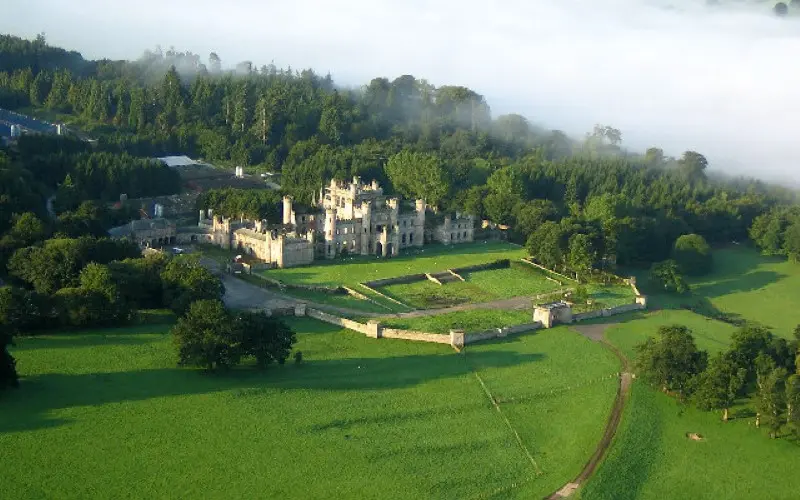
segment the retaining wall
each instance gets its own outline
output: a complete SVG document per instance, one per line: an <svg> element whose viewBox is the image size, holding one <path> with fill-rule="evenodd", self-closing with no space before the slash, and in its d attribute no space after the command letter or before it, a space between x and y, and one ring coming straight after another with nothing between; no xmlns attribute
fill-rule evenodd
<svg viewBox="0 0 800 500"><path fill-rule="evenodd" d="M502 269L510 267L510 259L501 259L489 263L481 264L450 269L450 271L454 272L458 274L467 273L485 270Z"/></svg>
<svg viewBox="0 0 800 500"><path fill-rule="evenodd" d="M380 279L363 283L365 285L371 288L380 287L395 284L406 284L426 280L426 274L421 273L419 274L414 274L401 276L393 278Z"/></svg>
<svg viewBox="0 0 800 500"><path fill-rule="evenodd" d="M499 328L496 328L478 332L469 332L464 334L464 344L469 344L486 340L498 338L503 338L509 335L533 331L542 328L542 324L539 322L535 322Z"/></svg>
<svg viewBox="0 0 800 500"><path fill-rule="evenodd" d="M581 313L573 314L573 322L581 321L603 317L608 317L633 311L642 310L646 308L644 304L636 303L631 303L620 306Z"/></svg>
<svg viewBox="0 0 800 500"><path fill-rule="evenodd" d="M369 336L370 330L367 325L351 320L330 314L311 308L306 308L305 315L312 318L359 332Z"/></svg>
<svg viewBox="0 0 800 500"><path fill-rule="evenodd" d="M451 339L450 335L445 335L429 333L417 331L386 328L380 328L379 338L386 338L401 339L434 343L451 344Z"/></svg>
<svg viewBox="0 0 800 500"><path fill-rule="evenodd" d="M343 295L348 293L347 290L342 287L333 287L317 285L307 285L286 283L275 279L259 275L259 279L270 285L283 289L293 289L311 291L332 294L338 294Z"/></svg>
<svg viewBox="0 0 800 500"><path fill-rule="evenodd" d="M556 275L565 279L570 282L575 282L575 279L554 271L543 266L531 260L522 258L520 261L531 265L539 269L552 274Z"/></svg>

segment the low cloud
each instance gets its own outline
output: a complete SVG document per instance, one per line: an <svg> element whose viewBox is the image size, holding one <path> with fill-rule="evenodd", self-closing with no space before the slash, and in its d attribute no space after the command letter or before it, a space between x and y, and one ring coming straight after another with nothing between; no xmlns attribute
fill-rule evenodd
<svg viewBox="0 0 800 500"><path fill-rule="evenodd" d="M157 44L203 55L216 50L227 66L243 60L331 72L337 82L347 85L366 84L372 77L411 74L437 85L465 85L486 96L495 114L518 112L547 127L560 129L577 136L589 131L595 123L609 124L622 130L624 145L634 150L658 145L674 156L690 148L706 155L714 168L738 174L800 182L800 140L800 68L794 63L800 55L800 17L779 19L770 12L771 3L722 0L713 8L700 0L659 1L655 0L507 0L493 4L471 0L420 1L363 0L270 2L261 0L226 1L186 0L124 2L92 0L26 0L5 5L0 30L29 37L44 30L50 42L79 50L87 57L135 58Z"/></svg>

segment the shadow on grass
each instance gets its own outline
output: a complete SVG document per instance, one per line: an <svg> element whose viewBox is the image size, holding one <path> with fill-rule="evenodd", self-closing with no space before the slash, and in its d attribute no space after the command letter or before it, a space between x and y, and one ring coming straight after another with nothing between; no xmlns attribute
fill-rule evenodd
<svg viewBox="0 0 800 500"><path fill-rule="evenodd" d="M48 414L54 410L147 400L154 398L203 394L230 391L230 397L237 398L255 397L277 391L300 390L339 391L360 391L402 389L439 379L464 376L470 373L458 354L448 354L415 355L380 358L357 358L311 361L298 365L273 366L263 372L245 368L232 370L226 373L208 374L197 370L176 368L84 374L45 374L22 378L20 388L2 396L3 411L0 415L0 433L33 430L56 425L64 421L54 421ZM521 354L507 351L471 354L481 366L502 367L534 362L543 358L542 354Z"/></svg>
<svg viewBox="0 0 800 500"><path fill-rule="evenodd" d="M68 330L54 332L50 331L15 338L15 346L11 348L12 353L18 351L29 351L45 349L68 349L115 345L124 346L143 345L154 341L152 335L167 334L172 327L173 323L164 323L162 324L148 324L125 327L90 330Z"/></svg>
<svg viewBox="0 0 800 500"><path fill-rule="evenodd" d="M700 283L692 285L692 293L710 298L728 295L730 294L747 292L759 290L788 276L784 274L772 271L765 271L761 270L759 271L737 274L729 278L707 283Z"/></svg>

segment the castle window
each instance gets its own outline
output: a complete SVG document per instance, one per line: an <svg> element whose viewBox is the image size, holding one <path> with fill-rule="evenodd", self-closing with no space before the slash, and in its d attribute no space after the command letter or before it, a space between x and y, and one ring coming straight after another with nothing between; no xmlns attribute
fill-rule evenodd
<svg viewBox="0 0 800 500"><path fill-rule="evenodd" d="M407 227L407 221L405 220L403 220L403 227Z"/></svg>
<svg viewBox="0 0 800 500"><path fill-rule="evenodd" d="M464 231L463 236L466 240L467 237L467 233L468 232Z"/></svg>
<svg viewBox="0 0 800 500"><path fill-rule="evenodd" d="M402 243L405 244L406 244L406 234L404 234L406 233L402 234Z"/></svg>
<svg viewBox="0 0 800 500"><path fill-rule="evenodd" d="M413 233L409 233L409 244L413 243Z"/></svg>

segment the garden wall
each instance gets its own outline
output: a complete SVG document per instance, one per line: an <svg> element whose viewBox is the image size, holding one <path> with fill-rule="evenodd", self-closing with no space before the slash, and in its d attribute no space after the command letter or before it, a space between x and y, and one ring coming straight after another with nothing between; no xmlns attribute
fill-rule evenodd
<svg viewBox="0 0 800 500"><path fill-rule="evenodd" d="M389 278L371 281L363 283L365 285L371 288L386 286L396 284L406 284L426 280L426 274L422 273L418 274L413 274L401 276L393 278Z"/></svg>
<svg viewBox="0 0 800 500"><path fill-rule="evenodd" d="M499 328L495 328L479 332L470 332L464 334L464 344L469 344L486 340L498 338L503 338L509 335L533 331L541 328L542 324L539 322L535 322Z"/></svg>
<svg viewBox="0 0 800 500"><path fill-rule="evenodd" d="M307 316L325 322L353 330L366 335L370 335L370 330L369 326L355 321L340 317L310 308L305 308L305 316Z"/></svg>
<svg viewBox="0 0 800 500"><path fill-rule="evenodd" d="M417 331L386 328L381 328L379 332L379 338L385 338L402 339L407 340L420 341L434 343L451 344L451 337L447 335L436 334Z"/></svg>
<svg viewBox="0 0 800 500"><path fill-rule="evenodd" d="M510 267L510 263L509 259L502 259L493 262L463 267L455 268L449 270L458 274L467 273L485 270L502 269Z"/></svg>
<svg viewBox="0 0 800 500"><path fill-rule="evenodd" d="M620 306L581 313L573 314L573 322L581 321L603 317L608 317L633 311L642 310L646 308L644 304L636 303L631 303Z"/></svg>

